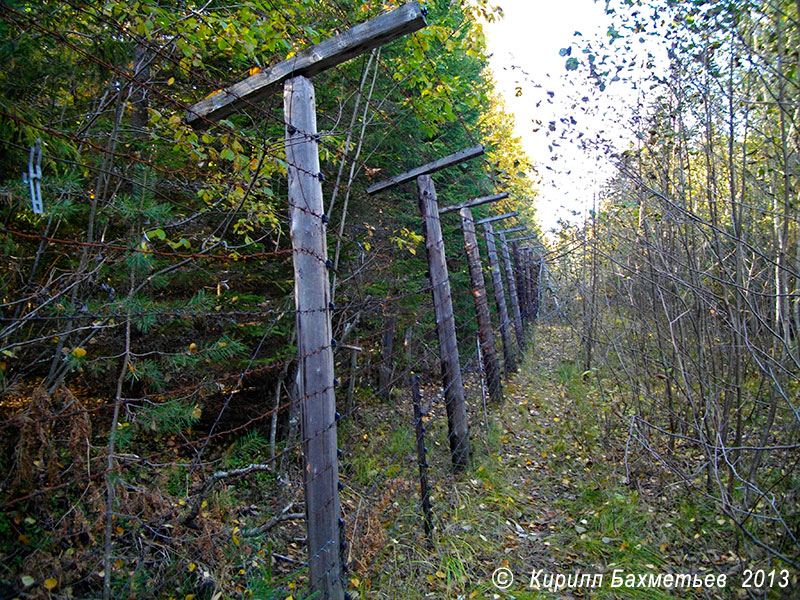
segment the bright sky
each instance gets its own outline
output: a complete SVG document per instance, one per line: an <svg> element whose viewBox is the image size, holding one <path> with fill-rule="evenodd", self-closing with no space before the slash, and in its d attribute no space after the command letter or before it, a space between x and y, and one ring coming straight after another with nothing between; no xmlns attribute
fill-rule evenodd
<svg viewBox="0 0 800 600"><path fill-rule="evenodd" d="M613 172L613 166L600 152L580 150L581 142L596 139L597 134L610 139L618 149L625 149L633 136L629 125L621 124L610 114L616 111L630 117L623 107L637 104L639 92L632 90L631 84L621 81L612 84L602 93L590 82L584 70L567 71L564 65L570 56L585 62L586 55L581 52L586 40L595 38L608 39L607 32L612 18L605 14L606 2L590 0L495 0L503 9L504 17L495 23L485 24L491 66L508 111L515 114L517 132L541 176L540 194L535 203L544 232L556 226L558 218L582 223L584 211L592 207L592 195ZM559 50L570 47L572 54L560 57ZM551 131L550 122L555 122L555 131Z"/></svg>

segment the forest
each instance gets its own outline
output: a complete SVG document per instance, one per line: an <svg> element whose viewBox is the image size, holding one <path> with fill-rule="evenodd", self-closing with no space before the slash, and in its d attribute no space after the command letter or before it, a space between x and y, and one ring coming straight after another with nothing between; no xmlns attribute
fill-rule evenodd
<svg viewBox="0 0 800 600"><path fill-rule="evenodd" d="M530 159L490 67L485 28L503 18L502 0L249 0L245 2L149 0L3 0L0 11L0 599L160 598L181 600L347 598L798 598L800 571L800 0L605 0L609 29L601 38L578 35L561 52L564 78L581 84L562 118L535 134L613 166L613 175L584 200L592 208L546 232L540 224L542 171L560 168ZM614 117L630 136L622 143L581 128L606 93L636 78L637 102ZM635 54L655 39L664 56Z"/></svg>

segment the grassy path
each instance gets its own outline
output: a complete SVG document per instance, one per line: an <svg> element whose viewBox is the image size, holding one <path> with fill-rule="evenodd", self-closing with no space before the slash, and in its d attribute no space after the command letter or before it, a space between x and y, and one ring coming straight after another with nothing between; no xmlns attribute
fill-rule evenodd
<svg viewBox="0 0 800 600"><path fill-rule="evenodd" d="M572 363L565 329L540 329L536 343L521 368L506 386L506 403L501 407L490 407L490 424L487 432L479 407L472 411L474 463L469 471L457 477L440 475L447 471L444 430L430 423L439 462L431 469L437 524L434 549L428 548L420 537L415 486L395 484L387 502L393 521L387 527L383 548L351 578L355 597L416 599L421 598L471 599L476 598L743 598L739 559L728 541L733 539L730 525L700 500L661 486L660 472L638 469L634 484L628 486L625 455L627 435L618 418L606 413L614 399L604 398ZM644 587L612 587L612 572L621 568L620 576L671 574L728 575L727 588L679 589ZM603 574L602 585L573 585L558 591L530 588L534 570L542 588L551 588L549 577L561 574L577 578L579 573ZM503 566L515 577L508 589L500 590L492 582L492 573ZM774 592L769 598L792 597ZM631 454L642 450L629 446Z"/></svg>

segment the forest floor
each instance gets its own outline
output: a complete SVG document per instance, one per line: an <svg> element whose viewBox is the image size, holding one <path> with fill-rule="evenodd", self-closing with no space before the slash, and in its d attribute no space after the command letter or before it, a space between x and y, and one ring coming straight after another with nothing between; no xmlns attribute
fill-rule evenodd
<svg viewBox="0 0 800 600"><path fill-rule="evenodd" d="M734 528L701 496L664 483L667 478L629 435L624 420L615 414L613 390L599 390L577 364L567 329L541 326L529 342L526 360L505 387L505 405L488 407L488 429L480 405L472 408L473 465L461 475L448 474L443 409L434 409L429 427L433 442L429 458L436 527L431 548L423 540L413 471L384 482L384 501L371 508L384 514L376 518L385 527L368 527L370 518L365 510L352 531L354 548L367 553L369 559L355 564L349 580L352 597L413 599L532 598L794 598L791 587L749 596L742 586L742 569L748 566L737 552ZM639 575L693 574L701 577L726 575L726 587L678 588L642 586ZM397 432L377 433L369 444L375 450L396 446ZM562 574L572 584L554 593L552 578ZM580 579L580 574L602 575L602 579ZM407 459L415 466L410 447ZM612 586L620 581L634 585Z"/></svg>

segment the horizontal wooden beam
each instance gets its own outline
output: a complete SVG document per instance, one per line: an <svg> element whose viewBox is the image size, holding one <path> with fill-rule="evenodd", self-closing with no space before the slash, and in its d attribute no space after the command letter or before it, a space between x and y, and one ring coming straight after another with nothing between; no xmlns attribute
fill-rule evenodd
<svg viewBox="0 0 800 600"><path fill-rule="evenodd" d="M421 166L368 187L366 191L369 194L374 194L397 185L413 180L422 175L430 174L451 166L458 164L479 156L483 155L484 151L484 147L481 145L463 150Z"/></svg>
<svg viewBox="0 0 800 600"><path fill-rule="evenodd" d="M500 215L489 217L476 221L476 224L484 224L493 222L509 218L518 216L520 212L516 211Z"/></svg>
<svg viewBox="0 0 800 600"><path fill-rule="evenodd" d="M513 227L508 229L497 231L496 233L505 235L511 233L519 232L527 230L527 226L519 226L517 227Z"/></svg>
<svg viewBox="0 0 800 600"><path fill-rule="evenodd" d="M517 242L534 239L538 239L539 235L528 235L530 236L525 236L512 239L508 239L505 241L510 242Z"/></svg>
<svg viewBox="0 0 800 600"><path fill-rule="evenodd" d="M463 208L468 208L498 201L508 197L510 193L504 192L503 193L481 197L454 205L438 208L439 215L451 212L458 211Z"/></svg>
<svg viewBox="0 0 800 600"><path fill-rule="evenodd" d="M304 50L264 71L251 76L191 106L187 111L186 122L196 128L201 128L234 112L273 93L284 80L300 75L309 77L426 26L425 13L417 2L410 2L400 7L378 16Z"/></svg>

